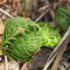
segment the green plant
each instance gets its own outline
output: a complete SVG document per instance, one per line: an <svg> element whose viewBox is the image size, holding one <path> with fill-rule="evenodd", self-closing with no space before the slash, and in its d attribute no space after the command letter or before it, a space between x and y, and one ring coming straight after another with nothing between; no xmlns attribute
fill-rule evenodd
<svg viewBox="0 0 70 70"><path fill-rule="evenodd" d="M3 54L8 55L16 61L25 62L26 62L30 61L35 54L40 50L40 47L45 46L56 46L59 42L61 39L61 35L59 33L59 29L55 27L50 27L50 24L46 25L47 24L43 22L43 23L40 22L39 24L35 24L32 20L25 18L19 17L15 17L17 18L9 19L7 20L6 23L3 36L2 42L2 46L1 51L2 49Z"/></svg>
<svg viewBox="0 0 70 70"><path fill-rule="evenodd" d="M59 7L56 11L56 20L57 24L61 27L64 32L66 32L68 28L70 25L70 17L68 12L68 8L66 7Z"/></svg>
<svg viewBox="0 0 70 70"><path fill-rule="evenodd" d="M38 51L39 51L39 50L41 46L41 28L36 24L32 21L28 19L26 20L21 17L16 17L18 18L8 19L6 22L6 23L3 36L2 46L2 50L3 54L9 55L11 57L16 61L25 62L27 62L31 60L34 54Z"/></svg>
<svg viewBox="0 0 70 70"><path fill-rule="evenodd" d="M61 39L61 35L59 34L60 30L56 27L54 26L50 27L50 24L52 23L47 23L47 24L43 22L39 22L41 23L38 23L42 30L42 46L51 46L52 47L57 46Z"/></svg>

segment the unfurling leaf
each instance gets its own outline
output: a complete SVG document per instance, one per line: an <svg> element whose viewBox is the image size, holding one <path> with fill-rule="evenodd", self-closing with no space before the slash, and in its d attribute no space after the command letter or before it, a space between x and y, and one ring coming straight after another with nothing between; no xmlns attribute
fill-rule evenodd
<svg viewBox="0 0 70 70"><path fill-rule="evenodd" d="M2 52L7 55L8 55L14 59L14 60L22 62L26 62L31 60L33 55L38 51L39 51L39 50L41 46L41 30L40 26L36 24L32 21L30 20L26 20L21 17L16 17L18 18L8 19L6 22L6 23L3 36L2 47Z"/></svg>

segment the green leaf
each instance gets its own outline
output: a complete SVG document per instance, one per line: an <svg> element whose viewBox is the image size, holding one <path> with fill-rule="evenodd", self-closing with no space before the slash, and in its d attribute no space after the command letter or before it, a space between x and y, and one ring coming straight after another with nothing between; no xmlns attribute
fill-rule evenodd
<svg viewBox="0 0 70 70"><path fill-rule="evenodd" d="M70 17L68 12L68 8L66 7L59 7L56 11L56 20L57 24L61 27L64 32L66 32L68 28L70 25Z"/></svg>
<svg viewBox="0 0 70 70"><path fill-rule="evenodd" d="M34 22L30 20L26 20L21 17L15 17L17 18L9 19L7 20L6 23L3 36L2 47L2 51L3 53L8 55L16 61L25 62L27 62L31 60L33 55L38 51L39 51L39 50L41 46L41 29L39 25L34 23Z"/></svg>
<svg viewBox="0 0 70 70"><path fill-rule="evenodd" d="M42 46L53 46L51 47L56 46L57 46L61 39L61 35L59 34L60 30L57 28L55 27L57 26L54 26L50 27L51 22L47 23L42 22L38 24L41 26L42 32Z"/></svg>

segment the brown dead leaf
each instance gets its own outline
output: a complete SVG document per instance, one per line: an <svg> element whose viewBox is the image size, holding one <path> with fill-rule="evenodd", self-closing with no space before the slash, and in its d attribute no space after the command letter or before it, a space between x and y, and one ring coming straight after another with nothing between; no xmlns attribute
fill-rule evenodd
<svg viewBox="0 0 70 70"><path fill-rule="evenodd" d="M4 31L4 25L0 17L0 35L2 35Z"/></svg>
<svg viewBox="0 0 70 70"><path fill-rule="evenodd" d="M27 21L31 19L25 16L23 16L23 19Z"/></svg>
<svg viewBox="0 0 70 70"><path fill-rule="evenodd" d="M21 27L17 28L20 32L23 32L27 30L24 28L19 28Z"/></svg>

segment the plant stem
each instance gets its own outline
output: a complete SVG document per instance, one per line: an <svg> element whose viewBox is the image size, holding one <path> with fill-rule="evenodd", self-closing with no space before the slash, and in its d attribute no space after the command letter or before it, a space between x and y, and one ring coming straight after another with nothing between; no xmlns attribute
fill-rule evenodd
<svg viewBox="0 0 70 70"><path fill-rule="evenodd" d="M28 12L26 6L26 0L24 0L24 10L26 14L27 18L28 16Z"/></svg>

